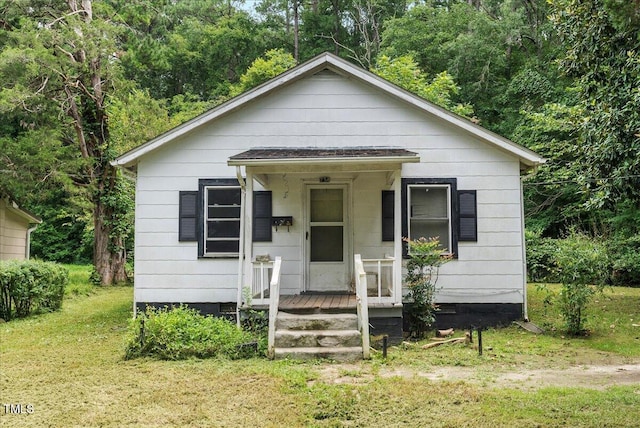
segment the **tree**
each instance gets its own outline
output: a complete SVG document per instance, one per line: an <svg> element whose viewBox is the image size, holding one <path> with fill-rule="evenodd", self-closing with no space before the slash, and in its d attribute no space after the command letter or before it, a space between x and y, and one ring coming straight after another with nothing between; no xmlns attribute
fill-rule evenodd
<svg viewBox="0 0 640 428"><path fill-rule="evenodd" d="M560 309L563 316L568 334L576 336L583 334L587 305L595 294L603 289L606 280L608 276L608 260L605 248L597 239L590 239L580 234L572 233L568 238L558 241L558 249L556 253L555 261L561 286L559 298Z"/></svg>
<svg viewBox="0 0 640 428"><path fill-rule="evenodd" d="M456 104L452 100L452 95L455 95L459 89L450 75L445 71L441 72L433 78L431 82L427 82L427 77L420 69L418 65L410 55L406 55L393 59L390 58L385 55L381 55L377 60L376 64L372 71L381 77L429 101L463 116L470 117L473 113L473 108L469 105Z"/></svg>
<svg viewBox="0 0 640 428"><path fill-rule="evenodd" d="M230 92L230 96L236 96L244 92L257 86L295 66L296 64L294 57L290 54L281 49L267 51L263 57L257 58L240 78L238 84L234 85Z"/></svg>
<svg viewBox="0 0 640 428"><path fill-rule="evenodd" d="M640 3L615 0L554 0L552 19L559 33L565 51L561 58L561 67L564 72L577 80L580 90L580 102L585 112L580 128L584 144L577 160L583 172L579 178L582 185L590 191L590 205L596 208L611 207L625 198L640 203L640 15Z"/></svg>
<svg viewBox="0 0 640 428"><path fill-rule="evenodd" d="M17 3L4 10L11 19L3 23L2 38L5 42L0 57L0 76L4 84L0 97L0 107L4 113L22 109L34 114L44 108L57 108L61 115L56 130L60 139L65 146L74 148L82 162L78 169L69 173L69 177L77 187L82 189L92 204L94 239L93 254L94 268L102 284L110 284L126 280L124 237L121 232L127 212L131 207L121 201L118 194L121 188L120 175L109 163L115 152L110 135L110 126L106 110L109 97L119 83L121 78L116 41L119 34L119 27L109 18L116 15L107 3L94 3L89 0L69 0L65 3L35 2L28 4Z"/></svg>
<svg viewBox="0 0 640 428"><path fill-rule="evenodd" d="M405 15L386 21L382 36L381 53L393 57L411 54L423 71L432 76L447 70L460 87L460 92L455 101L472 104L483 126L507 136L513 131L521 106L521 97L505 96L516 75L527 67L554 82L553 68L548 66L554 41L546 19L546 0L518 0L470 2L463 0L429 0L410 8Z"/></svg>
<svg viewBox="0 0 640 428"><path fill-rule="evenodd" d="M437 290L436 286L440 267L452 259L452 256L443 254L438 238L432 239L421 238L414 240L406 238L409 254L409 259L406 265L406 273L404 279L404 284L408 290L407 298L411 301L407 309L409 328L412 336L421 339L435 321L437 308L434 302Z"/></svg>
<svg viewBox="0 0 640 428"><path fill-rule="evenodd" d="M280 47L282 43L269 29L267 25L259 22L245 11L235 7L235 1L220 0L168 2L163 0L153 0L133 3L128 0L111 0L120 4L118 11L126 22L128 30L123 36L121 60L126 78L136 82L140 87L149 89L155 99L169 99L179 94L193 96L205 101L214 100L227 95L229 88L258 56L268 49Z"/></svg>

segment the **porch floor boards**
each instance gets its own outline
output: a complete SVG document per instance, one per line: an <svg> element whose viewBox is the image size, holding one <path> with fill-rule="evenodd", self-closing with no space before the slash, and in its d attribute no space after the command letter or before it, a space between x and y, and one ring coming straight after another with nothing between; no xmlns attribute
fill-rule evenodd
<svg viewBox="0 0 640 428"><path fill-rule="evenodd" d="M302 295L284 295L280 297L279 310L285 311L289 310L308 309L333 310L352 309L356 309L356 296L353 294L306 294Z"/></svg>
<svg viewBox="0 0 640 428"><path fill-rule="evenodd" d="M352 311L356 311L356 298L355 294L312 294L290 295L281 295L279 302L279 311L320 311L335 312L343 310ZM369 297L368 308L389 308L398 306L397 304L391 303L379 303L375 297ZM254 304L250 307L260 310L268 310L268 304Z"/></svg>

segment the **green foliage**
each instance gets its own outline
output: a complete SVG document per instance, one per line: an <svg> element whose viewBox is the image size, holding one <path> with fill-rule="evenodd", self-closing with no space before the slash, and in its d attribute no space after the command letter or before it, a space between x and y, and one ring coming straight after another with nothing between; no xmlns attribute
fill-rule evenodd
<svg viewBox="0 0 640 428"><path fill-rule="evenodd" d="M455 104L452 100L452 96L458 93L459 88L456 85L451 75L444 71L439 73L429 82L427 82L427 77L420 69L413 57L409 55L404 55L394 59L382 54L377 60L372 72L389 81L429 101L463 116L471 116L473 111L470 105Z"/></svg>
<svg viewBox="0 0 640 428"><path fill-rule="evenodd" d="M594 294L602 290L609 275L609 263L605 246L599 241L593 238L589 238L581 234L575 233L558 242L558 249L555 256L558 278L561 283L561 288L559 298L559 305L565 322L567 333L571 335L579 335L584 333L584 322L586 318L586 308Z"/></svg>
<svg viewBox="0 0 640 428"><path fill-rule="evenodd" d="M465 1L438 1L432 0L418 3L404 15L386 22L383 30L381 53L394 57L411 54L422 69L431 76L446 70L460 87L460 94L456 98L457 102L471 105L483 125L508 136L522 104L526 100L521 97L504 97L514 76L521 70L535 67L540 63L540 68L553 73L548 65L553 39L546 18L546 3L542 1L527 1L508 0L501 2L482 2L482 7L477 8Z"/></svg>
<svg viewBox="0 0 640 428"><path fill-rule="evenodd" d="M584 142L580 147L575 162L581 170L578 180L589 192L588 206L597 209L609 207L622 200L640 201L640 89L640 58L638 34L640 34L640 5L636 2L623 3L617 0L552 0L553 10L551 19L560 36L565 51L560 58L561 69L576 80L581 91L580 102L584 110L584 118L579 129Z"/></svg>
<svg viewBox="0 0 640 428"><path fill-rule="evenodd" d="M640 210L630 201L625 201L617 205L614 215L609 216L609 224L612 230L611 235L606 242L612 265L612 271L611 282L613 285L636 286L640 286Z"/></svg>
<svg viewBox="0 0 640 428"><path fill-rule="evenodd" d="M118 0L120 13L128 30L124 36L122 63L127 79L137 82L143 88L148 88L157 99L171 99L177 95L191 94L204 101L214 100L227 94L231 84L236 83L242 72L248 68L249 64L263 52L271 47L273 37L265 33L264 25L247 12L224 0L169 2L157 0L142 3Z"/></svg>
<svg viewBox="0 0 640 428"><path fill-rule="evenodd" d="M230 96L235 96L255 87L295 66L295 60L292 55L286 52L282 49L274 49L266 52L263 57L257 58L240 78L239 83L233 86L230 92Z"/></svg>
<svg viewBox="0 0 640 428"><path fill-rule="evenodd" d="M407 262L404 284L410 292L405 296L408 301L407 312L410 332L413 337L421 338L434 322L437 307L434 303L439 268L451 259L451 255L443 254L438 239L434 238L429 239L423 238L412 240L405 238L408 246L409 258Z"/></svg>
<svg viewBox="0 0 640 428"><path fill-rule="evenodd" d="M629 237L622 236L613 238L608 242L609 248L609 252L612 262L612 275L611 280L613 285L622 285L640 287L640 233Z"/></svg>
<svg viewBox="0 0 640 428"><path fill-rule="evenodd" d="M69 278L65 293L68 296L88 296L96 292L96 289L90 280L91 270L92 272L92 266L88 264L81 265L75 264L69 264L64 266L69 272Z"/></svg>
<svg viewBox="0 0 640 428"><path fill-rule="evenodd" d="M91 218L87 206L77 206L77 195L62 189L51 189L40 194L40 199L35 206L34 213L38 215L43 221L31 235L31 255L39 259L60 263L91 263L93 248L93 235Z"/></svg>
<svg viewBox="0 0 640 428"><path fill-rule="evenodd" d="M181 307L158 309L149 308L130 322L125 354L125 359L131 359L146 356L167 360L179 360L194 357L198 358L223 357L234 359L251 357L257 355L254 347L246 345L254 340L252 335L240 329L231 321L221 318L200 315L196 310L181 306Z"/></svg>
<svg viewBox="0 0 640 428"><path fill-rule="evenodd" d="M558 251L556 239L542 237L539 232L526 229L525 234L526 246L527 268L528 280L532 282L557 282L555 264L555 255Z"/></svg>
<svg viewBox="0 0 640 428"><path fill-rule="evenodd" d="M33 313L55 311L61 308L66 285L68 281L68 270L62 266L54 263L35 261L0 261L0 319L9 320L15 317L25 317Z"/></svg>

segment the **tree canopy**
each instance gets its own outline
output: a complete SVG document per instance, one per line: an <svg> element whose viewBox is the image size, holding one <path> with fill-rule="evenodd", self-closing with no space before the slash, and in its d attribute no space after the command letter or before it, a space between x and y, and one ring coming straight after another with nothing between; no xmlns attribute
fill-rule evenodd
<svg viewBox="0 0 640 428"><path fill-rule="evenodd" d="M132 247L132 185L108 163L117 155L319 53L327 50L374 72L409 91L533 149L548 158L548 163L524 181L528 228L544 236L560 237L572 228L608 237L631 255L640 230L640 3L636 1L606 0L423 0L415 3L402 0L263 0L251 3L238 1L93 0L19 0L0 2L0 188L8 189L46 222L34 235L33 250L41 258L68 262L92 259L103 284L126 278L125 263Z"/></svg>

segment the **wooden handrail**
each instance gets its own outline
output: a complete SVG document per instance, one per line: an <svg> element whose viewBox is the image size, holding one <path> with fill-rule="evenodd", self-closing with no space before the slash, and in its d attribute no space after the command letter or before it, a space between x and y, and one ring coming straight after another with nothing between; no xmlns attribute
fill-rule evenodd
<svg viewBox="0 0 640 428"><path fill-rule="evenodd" d="M370 355L369 318L368 311L367 283L366 274L360 254L354 254L354 260L356 287L356 304L357 310L358 326L362 339L363 358L368 359Z"/></svg>
<svg viewBox="0 0 640 428"><path fill-rule="evenodd" d="M280 285L281 257L277 256L275 260L272 273L272 277L270 283L269 317L268 334L268 357L272 359L275 357L275 336L276 322L278 310L280 293Z"/></svg>

